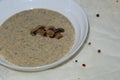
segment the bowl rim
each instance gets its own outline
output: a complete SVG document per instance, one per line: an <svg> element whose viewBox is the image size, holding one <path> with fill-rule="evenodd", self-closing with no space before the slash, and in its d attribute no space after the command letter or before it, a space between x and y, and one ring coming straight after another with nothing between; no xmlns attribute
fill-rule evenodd
<svg viewBox="0 0 120 80"><path fill-rule="evenodd" d="M76 6L80 8L84 18L84 20L86 24L86 29L84 33L84 36L80 45L75 49L73 53L66 56L60 59L59 60L52 63L40 66L30 67L23 67L15 65L12 65L8 63L3 62L5 61L0 61L0 65L1 64L6 67L10 68L14 70L23 71L40 71L52 68L57 66L63 63L73 56L80 48L82 46L86 39L88 34L88 28L89 30L88 24L88 20L87 16L84 11L80 6L81 5L79 5L73 0L71 0Z"/></svg>

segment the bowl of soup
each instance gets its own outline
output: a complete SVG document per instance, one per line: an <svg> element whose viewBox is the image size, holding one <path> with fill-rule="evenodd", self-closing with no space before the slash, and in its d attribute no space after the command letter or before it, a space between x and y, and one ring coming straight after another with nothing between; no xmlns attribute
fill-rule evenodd
<svg viewBox="0 0 120 80"><path fill-rule="evenodd" d="M0 64L9 68L17 70L26 71L37 71L52 68L61 64L71 58L80 48L83 44L87 36L88 30L88 23L87 18L82 8L73 0L23 0L1 0L0 3L0 11L1 9L0 18L0 43L1 41L0 49Z"/></svg>

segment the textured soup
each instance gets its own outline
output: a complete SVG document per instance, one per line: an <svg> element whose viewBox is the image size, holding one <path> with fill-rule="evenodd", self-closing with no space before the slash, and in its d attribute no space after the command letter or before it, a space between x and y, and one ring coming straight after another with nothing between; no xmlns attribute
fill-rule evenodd
<svg viewBox="0 0 120 80"><path fill-rule="evenodd" d="M68 19L64 16L60 14L60 13L45 9L32 9L34 10L29 10L18 13L14 15L8 19L1 25L0 30L0 56L10 63L20 66L37 66L49 64L54 62L60 59L66 55L72 49L74 42L75 38L75 34L74 29L72 25ZM62 34L65 36L60 39L53 38L43 37L39 35L33 36L30 33L30 31L38 25L53 26L55 26L55 28L62 28L66 31Z"/></svg>

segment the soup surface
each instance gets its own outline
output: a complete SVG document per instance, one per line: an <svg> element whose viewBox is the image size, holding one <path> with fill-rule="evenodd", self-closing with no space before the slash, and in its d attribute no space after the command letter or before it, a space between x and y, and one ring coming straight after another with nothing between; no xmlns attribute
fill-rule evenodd
<svg viewBox="0 0 120 80"><path fill-rule="evenodd" d="M68 54L68 53L72 48L74 43L75 37L75 32L73 27L69 20L64 16L61 14L57 12L45 9L31 9L33 10L29 10L23 11L12 16L5 21L0 27L0 57L4 59L10 63L15 65L22 66L30 67L35 66L39 66L49 64L54 62L62 58L66 55ZM60 28L64 29L64 32L62 33L63 37L59 39L55 38L51 38L46 36L42 36L37 34L36 36L31 35L31 30L32 30L38 26L39 25L43 25L47 28L51 26L53 26L56 28Z"/></svg>

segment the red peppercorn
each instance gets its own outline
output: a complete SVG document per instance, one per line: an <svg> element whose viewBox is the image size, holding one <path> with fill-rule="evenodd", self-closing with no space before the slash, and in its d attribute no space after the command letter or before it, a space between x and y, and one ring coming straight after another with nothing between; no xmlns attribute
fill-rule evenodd
<svg viewBox="0 0 120 80"><path fill-rule="evenodd" d="M86 67L86 64L82 64L83 67Z"/></svg>

